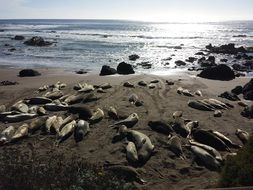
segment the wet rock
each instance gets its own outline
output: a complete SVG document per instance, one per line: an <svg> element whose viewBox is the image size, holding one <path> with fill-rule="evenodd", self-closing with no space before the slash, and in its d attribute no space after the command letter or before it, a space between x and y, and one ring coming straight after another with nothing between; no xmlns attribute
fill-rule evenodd
<svg viewBox="0 0 253 190"><path fill-rule="evenodd" d="M7 50L10 52L16 51L16 48L11 48Z"/></svg>
<svg viewBox="0 0 253 190"><path fill-rule="evenodd" d="M215 61L215 57L213 56L209 56L207 60L205 57L203 57L198 60L198 65L199 63L201 67L207 67L216 66Z"/></svg>
<svg viewBox="0 0 253 190"><path fill-rule="evenodd" d="M16 85L20 83L11 81L6 80L8 81L2 81L0 82L0 86L5 86Z"/></svg>
<svg viewBox="0 0 253 190"><path fill-rule="evenodd" d="M37 36L33 37L30 39L24 42L24 44L31 46L41 46L39 47L45 46L49 46L53 44L52 42L46 41L41 37L40 37Z"/></svg>
<svg viewBox="0 0 253 190"><path fill-rule="evenodd" d="M117 66L117 70L118 74L128 75L129 74L134 74L135 73L133 69L132 65L129 64L124 62L123 62L119 63L119 65Z"/></svg>
<svg viewBox="0 0 253 190"><path fill-rule="evenodd" d="M131 55L129 56L129 60L134 61L135 61L140 58L140 56L136 54Z"/></svg>
<svg viewBox="0 0 253 190"><path fill-rule="evenodd" d="M116 69L109 67L111 66L103 65L101 71L100 72L100 76L113 75L117 73Z"/></svg>
<svg viewBox="0 0 253 190"><path fill-rule="evenodd" d="M20 35L16 35L14 38L14 40L24 40L25 38L25 37Z"/></svg>
<svg viewBox="0 0 253 190"><path fill-rule="evenodd" d="M190 58L186 59L186 61L192 63L198 59L194 57L188 57Z"/></svg>
<svg viewBox="0 0 253 190"><path fill-rule="evenodd" d="M185 66L187 64L183 61L179 60L174 62L176 63L175 64L178 66Z"/></svg>
<svg viewBox="0 0 253 190"><path fill-rule="evenodd" d="M227 44L219 46L212 46L212 44L210 44L205 48L207 49L212 53L216 53L221 54L219 53L226 54L230 54L245 53L248 51L242 46L238 48L235 47L235 44L231 43L229 44Z"/></svg>
<svg viewBox="0 0 253 190"><path fill-rule="evenodd" d="M225 91L227 92L225 92L220 95L219 96L219 97L227 99L233 101L239 101L240 99L237 95L231 92Z"/></svg>
<svg viewBox="0 0 253 190"><path fill-rule="evenodd" d="M241 94L243 90L243 87L241 86L236 86L235 88L231 90L231 92L237 95Z"/></svg>
<svg viewBox="0 0 253 190"><path fill-rule="evenodd" d="M227 65L221 64L219 65L214 67L210 67L203 70L198 76L203 78L215 80L221 80L225 81L232 80L235 78L235 74L233 70L229 67Z"/></svg>
<svg viewBox="0 0 253 190"><path fill-rule="evenodd" d="M248 71L248 69L246 67L239 64L233 64L232 67L234 70L244 72Z"/></svg>
<svg viewBox="0 0 253 190"><path fill-rule="evenodd" d="M196 55L206 55L202 52L198 52L196 53L194 54Z"/></svg>
<svg viewBox="0 0 253 190"><path fill-rule="evenodd" d="M21 70L19 73L19 76L22 77L32 77L41 75L38 71L31 69L23 69L25 70Z"/></svg>

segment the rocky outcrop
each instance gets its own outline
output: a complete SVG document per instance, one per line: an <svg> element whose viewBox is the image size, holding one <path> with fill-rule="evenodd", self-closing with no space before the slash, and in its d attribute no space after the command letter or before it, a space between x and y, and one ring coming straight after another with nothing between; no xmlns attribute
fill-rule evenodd
<svg viewBox="0 0 253 190"><path fill-rule="evenodd" d="M103 65L101 71L100 72L100 76L113 75L117 73L116 69L109 67L111 66Z"/></svg>
<svg viewBox="0 0 253 190"><path fill-rule="evenodd" d="M178 66L185 66L187 64L183 61L179 60L174 62L176 63L175 64Z"/></svg>
<svg viewBox="0 0 253 190"><path fill-rule="evenodd" d="M136 54L131 55L129 56L129 60L134 61L135 61L140 58L140 56Z"/></svg>
<svg viewBox="0 0 253 190"><path fill-rule="evenodd" d="M207 45L206 48L207 49L212 53L216 53L221 54L219 53L226 54L230 54L245 53L248 51L242 46L238 48L235 47L235 44L231 43L229 44L218 46L212 46L212 44Z"/></svg>
<svg viewBox="0 0 253 190"><path fill-rule="evenodd" d="M226 81L231 80L235 78L235 74L233 70L229 67L227 65L221 64L220 65L213 67L209 67L203 70L198 76L203 78L215 80L221 80Z"/></svg>
<svg viewBox="0 0 253 190"><path fill-rule="evenodd" d="M14 38L14 40L24 40L25 38L25 37L20 35L16 35Z"/></svg>
<svg viewBox="0 0 253 190"><path fill-rule="evenodd" d="M52 42L46 41L41 37L39 37L35 36L37 37L32 37L32 38L24 42L24 44L31 46L38 46L42 47L43 46L49 46L53 44Z"/></svg>
<svg viewBox="0 0 253 190"><path fill-rule="evenodd" d="M120 74L126 75L130 74L134 74L135 72L132 66L132 65L129 64L124 62L121 62L117 67L117 73Z"/></svg>
<svg viewBox="0 0 253 190"><path fill-rule="evenodd" d="M32 77L41 75L38 71L31 69L23 69L25 70L21 70L19 73L19 76L22 77Z"/></svg>

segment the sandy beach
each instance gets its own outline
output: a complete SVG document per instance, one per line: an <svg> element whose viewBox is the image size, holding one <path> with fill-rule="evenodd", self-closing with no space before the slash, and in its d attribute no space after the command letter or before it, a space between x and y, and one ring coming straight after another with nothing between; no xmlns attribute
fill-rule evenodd
<svg viewBox="0 0 253 190"><path fill-rule="evenodd" d="M95 73L90 73L83 75L79 75L58 69L37 69L43 75L36 77L26 77L22 78L18 77L19 69L9 68L4 68L0 70L0 81L8 80L18 82L18 85L0 87L0 105L4 104L8 108L19 100L43 95L45 92L37 92L38 88L44 85L51 85L59 81L67 84L66 88L62 90L65 94L74 94L73 86L79 82L85 82L89 84L96 85L108 82L113 86L102 94L96 94L100 99L96 101L85 104L93 111L100 107L105 113L105 118L101 121L91 126L91 131L85 139L76 146L73 135L57 147L54 146L56 136L50 136L41 142L40 138L40 134L37 133L14 144L10 144L4 147L0 147L0 151L10 148L25 150L29 150L30 144L34 148L42 155L50 156L59 152L69 155L76 155L80 156L91 163L102 165L105 163L129 165L126 159L125 146L124 142L112 143L112 140L117 131L109 126L115 122L107 116L106 111L110 106L114 106L118 111L120 115L128 116L133 113L138 113L140 120L132 129L142 132L147 135L155 146L156 153L141 167L136 167L141 176L147 183L143 185L136 183L136 186L141 189L184 189L198 189L216 187L219 177L219 172L211 171L202 166L198 166L194 161L194 156L190 150L185 147L187 140L182 138L183 151L187 159L183 160L175 156L164 144L167 140L167 136L163 134L155 132L148 126L148 122L152 120L170 120L174 111L183 111L183 117L195 121L199 121L200 128L216 130L224 134L237 144L241 144L240 140L236 137L235 133L236 129L240 128L252 133L252 121L239 115L244 108L233 102L219 98L218 95L225 91L229 91L238 85L245 85L250 79L246 77L241 78L237 78L231 81L218 81L203 79L186 73L177 75L165 76L160 77L153 75L140 74L121 76L123 75L107 76L102 77ZM235 107L228 110L224 110L222 117L218 118L213 116L213 112L197 110L189 107L186 103L190 100L203 99L206 98L214 98L231 104ZM192 93L197 90L201 90L204 97L188 97L177 93L178 87L188 88ZM143 106L137 107L129 103L128 98L133 93L137 94L144 103ZM139 81L143 80L149 82L155 79L160 80L153 89L136 85ZM127 81L133 83L136 88L127 88L122 85ZM55 115L64 115L65 112L48 112L48 116ZM31 120L12 124L16 128L25 122L30 124ZM1 131L10 125L10 124L1 123L0 130ZM166 84L166 80L175 82L174 86ZM226 156L227 152L221 152L222 156ZM237 152L233 148L231 152Z"/></svg>

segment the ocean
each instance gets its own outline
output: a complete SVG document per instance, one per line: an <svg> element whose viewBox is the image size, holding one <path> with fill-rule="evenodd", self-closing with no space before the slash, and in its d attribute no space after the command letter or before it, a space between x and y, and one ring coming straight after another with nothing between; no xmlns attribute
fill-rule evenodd
<svg viewBox="0 0 253 190"><path fill-rule="evenodd" d="M204 49L210 42L214 45L220 45L230 43L234 43L239 46L253 46L253 21L205 23L157 23L108 20L0 20L0 65L23 68L40 67L58 67L71 70L83 69L97 71L101 69L102 65L108 65L115 67L122 61L129 62L136 66L137 72L152 73L158 72L164 73L187 69L197 63L190 63L185 67L175 68L175 60L185 60L185 59ZM23 35L27 39L36 36L42 36L45 40L57 42L53 45L48 47L33 47L24 45L22 41L18 41L11 39L16 35ZM132 54L138 54L141 58L134 62L128 60L128 56ZM229 58L228 64L233 64L232 56L221 55L217 58ZM137 65L144 62L153 65L148 69ZM10 52L10 47L16 49ZM240 37L237 35L245 35Z"/></svg>

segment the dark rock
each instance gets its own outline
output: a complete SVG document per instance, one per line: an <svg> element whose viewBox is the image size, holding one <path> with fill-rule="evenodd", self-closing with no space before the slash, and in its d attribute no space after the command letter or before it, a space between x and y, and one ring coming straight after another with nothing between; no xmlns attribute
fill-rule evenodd
<svg viewBox="0 0 253 190"><path fill-rule="evenodd" d="M196 53L194 54L196 55L206 55L202 52L198 52Z"/></svg>
<svg viewBox="0 0 253 190"><path fill-rule="evenodd" d="M2 81L0 82L0 86L7 86L20 84L18 82L14 82L10 81L6 80L8 81Z"/></svg>
<svg viewBox="0 0 253 190"><path fill-rule="evenodd" d="M175 64L178 66L185 66L187 64L183 61L179 60L174 62L176 63Z"/></svg>
<svg viewBox="0 0 253 190"><path fill-rule="evenodd" d="M247 83L245 84L243 88L242 93L245 93L249 91L253 91L253 79L252 79Z"/></svg>
<svg viewBox="0 0 253 190"><path fill-rule="evenodd" d="M247 106L241 113L241 115L247 118L252 119L253 117L253 105L249 106Z"/></svg>
<svg viewBox="0 0 253 190"><path fill-rule="evenodd" d="M131 55L129 56L129 60L134 61L135 61L140 58L140 56L136 54Z"/></svg>
<svg viewBox="0 0 253 190"><path fill-rule="evenodd" d="M198 76L204 78L215 80L225 80L223 81L231 80L235 78L235 74L233 70L229 67L227 65L221 64L217 66L204 69Z"/></svg>
<svg viewBox="0 0 253 190"><path fill-rule="evenodd" d="M237 95L231 92L226 92L228 91L225 92L220 95L219 96L219 97L227 99L233 101L239 101L240 99Z"/></svg>
<svg viewBox="0 0 253 190"><path fill-rule="evenodd" d="M32 37L32 38L24 42L24 44L31 46L41 46L39 47L44 46L49 46L53 44L52 42L46 41L41 37L39 37L35 36L37 37Z"/></svg>
<svg viewBox="0 0 253 190"><path fill-rule="evenodd" d="M0 32L4 32L4 30L0 29Z"/></svg>
<svg viewBox="0 0 253 190"><path fill-rule="evenodd" d="M248 69L246 67L239 64L233 64L232 67L234 70L244 72L248 71Z"/></svg>
<svg viewBox="0 0 253 190"><path fill-rule="evenodd" d="M252 70L253 68L253 61L248 61L243 64L243 65L247 67L248 69Z"/></svg>
<svg viewBox="0 0 253 190"><path fill-rule="evenodd" d="M25 37L20 35L16 35L14 38L14 40L24 40L25 38Z"/></svg>
<svg viewBox="0 0 253 190"><path fill-rule="evenodd" d="M109 67L111 66L103 65L101 71L100 72L100 76L111 75L113 75L117 73L116 69Z"/></svg>
<svg viewBox="0 0 253 190"><path fill-rule="evenodd" d="M245 77L247 75L245 73L237 72L235 72L235 77Z"/></svg>
<svg viewBox="0 0 253 190"><path fill-rule="evenodd" d="M241 86L236 86L235 88L231 90L231 92L237 95L241 94L243 91L243 87Z"/></svg>
<svg viewBox="0 0 253 190"><path fill-rule="evenodd" d="M235 35L233 37L243 38L248 36L246 35Z"/></svg>
<svg viewBox="0 0 253 190"><path fill-rule="evenodd" d="M88 72L86 70L82 69L78 70L80 71L76 71L76 74L87 74Z"/></svg>
<svg viewBox="0 0 253 190"><path fill-rule="evenodd" d="M229 54L245 53L248 51L243 47L242 46L238 48L235 47L235 44L231 43L229 44L227 44L219 46L212 46L212 44L210 44L207 46L205 47L212 53L216 53L220 54L218 53Z"/></svg>
<svg viewBox="0 0 253 190"><path fill-rule="evenodd" d="M220 59L221 62L227 62L229 60L225 59Z"/></svg>
<svg viewBox="0 0 253 190"><path fill-rule="evenodd" d="M186 61L192 63L198 59L194 57L188 57L190 58L186 59Z"/></svg>
<svg viewBox="0 0 253 190"><path fill-rule="evenodd" d="M118 74L122 74L125 75L130 74L134 74L135 73L133 69L132 65L129 64L124 62L123 62L119 63L119 65L117 66L117 70Z"/></svg>
<svg viewBox="0 0 253 190"><path fill-rule="evenodd" d="M19 73L19 76L22 77L32 77L41 75L38 71L31 69L23 69L25 70L21 70Z"/></svg>
<svg viewBox="0 0 253 190"><path fill-rule="evenodd" d="M236 54L235 59L239 60L242 59L242 55L237 55Z"/></svg>
<svg viewBox="0 0 253 190"><path fill-rule="evenodd" d="M203 57L198 60L198 65L199 63L201 67L207 67L216 66L215 62L215 58L212 56L211 56L207 59L204 57Z"/></svg>
<svg viewBox="0 0 253 190"><path fill-rule="evenodd" d="M10 46L10 44L6 44L3 46L8 47Z"/></svg>
<svg viewBox="0 0 253 190"><path fill-rule="evenodd" d="M253 100L253 90L252 90L245 92L243 95L244 99L247 100Z"/></svg>
<svg viewBox="0 0 253 190"><path fill-rule="evenodd" d="M16 48L11 48L7 50L11 52L16 51Z"/></svg>
<svg viewBox="0 0 253 190"><path fill-rule="evenodd" d="M152 68L152 64L148 62L143 62L139 63L136 65L141 66L145 69L149 69Z"/></svg>

